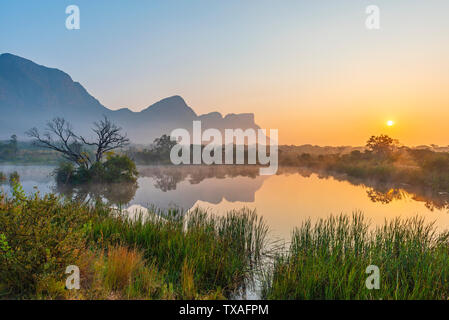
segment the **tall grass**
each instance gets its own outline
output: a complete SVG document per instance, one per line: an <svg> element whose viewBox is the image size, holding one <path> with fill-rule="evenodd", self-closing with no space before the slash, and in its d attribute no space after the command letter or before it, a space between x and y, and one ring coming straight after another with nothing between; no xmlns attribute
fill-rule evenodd
<svg viewBox="0 0 449 320"><path fill-rule="evenodd" d="M260 264L264 252L267 228L262 219L250 210L233 211L222 217L215 216L198 209L186 214L177 211L161 212L152 211L134 220L117 214L100 203L93 205L63 199L52 194L41 196L37 193L27 197L19 184L15 182L11 198L0 191L0 297L18 298L131 299L212 299L228 297L247 284ZM75 264L81 268L82 288L76 293L65 291L65 267Z"/></svg>
<svg viewBox="0 0 449 320"><path fill-rule="evenodd" d="M355 213L350 217L343 215L322 220L312 225L309 219L293 232L291 245L289 251L276 257L273 268L266 276L263 283L262 296L268 299L447 299L449 292L449 232L438 233L432 223L426 224L423 219L415 218L403 220L394 219L380 227L371 228L361 213ZM368 265L377 265L380 270L380 289L368 290L365 283L368 276L365 272Z"/></svg>
<svg viewBox="0 0 449 320"><path fill-rule="evenodd" d="M146 216L133 220L125 218L108 217L94 225L92 235L93 241L111 245L118 244L138 248L143 253L146 260L155 262L158 269L164 271L164 276L168 284L172 285L178 297L192 299L199 295L204 295L214 292L221 291L228 296L245 285L259 264L262 257L268 229L261 218L250 210L232 211L222 217L211 215L198 208L184 215L177 211L171 211L165 214L151 212Z"/></svg>
<svg viewBox="0 0 449 320"><path fill-rule="evenodd" d="M144 259L142 253L137 250L121 246L114 246L109 249L102 261L103 265L102 274L99 275L102 280L102 288L108 292L113 292L120 294L119 298L143 298L147 299L163 297L163 285L162 276L152 264L147 264Z"/></svg>

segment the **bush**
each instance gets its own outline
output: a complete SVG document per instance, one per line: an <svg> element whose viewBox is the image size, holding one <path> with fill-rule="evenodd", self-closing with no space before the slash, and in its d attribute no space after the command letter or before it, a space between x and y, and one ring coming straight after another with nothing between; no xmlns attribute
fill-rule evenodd
<svg viewBox="0 0 449 320"><path fill-rule="evenodd" d="M125 155L110 155L105 162L96 162L88 169L81 166L75 169L72 163L61 163L59 167L55 170L56 180L59 185L78 185L90 183L135 183L137 180L138 172L135 163L130 158Z"/></svg>
<svg viewBox="0 0 449 320"><path fill-rule="evenodd" d="M115 182L136 182L138 174L135 163L131 159L125 155L113 155L108 157L103 166L104 172L103 170L102 175L103 181L108 183Z"/></svg>
<svg viewBox="0 0 449 320"><path fill-rule="evenodd" d="M12 172L9 176L9 182L12 186L13 185L17 183L20 183L20 176L17 171Z"/></svg>
<svg viewBox="0 0 449 320"><path fill-rule="evenodd" d="M80 251L83 247L83 237L82 229L90 209L74 203L62 202L54 195L46 195L41 198L38 193L26 198L20 185L16 183L13 188L13 198L7 198L5 194L0 193L0 286L4 285L11 296L18 294L22 297L31 297L36 294L38 289L47 286L49 277L60 284L64 276L65 267L74 263Z"/></svg>
<svg viewBox="0 0 449 320"><path fill-rule="evenodd" d="M75 169L72 163L64 162L59 165L59 167L55 170L56 180L58 184L68 184L73 178L75 174Z"/></svg>

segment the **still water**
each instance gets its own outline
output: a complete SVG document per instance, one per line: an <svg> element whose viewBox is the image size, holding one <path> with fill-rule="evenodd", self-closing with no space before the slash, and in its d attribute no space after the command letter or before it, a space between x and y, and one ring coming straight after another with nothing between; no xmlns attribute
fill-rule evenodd
<svg viewBox="0 0 449 320"><path fill-rule="evenodd" d="M399 217L405 218L420 215L429 221L434 221L439 229L449 229L448 195L441 192L435 194L426 190L414 189L407 185L393 186L372 184L366 181L349 181L344 178L310 172L306 169L290 168L282 168L275 176L259 176L257 167L196 166L182 167L140 166L139 171L140 175L137 186L113 185L101 189L101 196L111 203L127 208L130 213L154 206L161 208L177 207L186 210L199 206L217 214L223 214L227 211L244 207L254 209L263 217L270 228L272 237L288 241L292 229L309 217L313 222L320 218L326 218L331 214L350 213L361 210L374 224L382 224L384 220ZM42 193L57 191L52 174L54 167L44 166L12 166L0 165L0 171L8 174L16 170L20 175L22 186L27 193L32 193L37 189ZM88 197L91 190L71 190L69 194L73 196ZM10 193L9 184L3 184L0 188Z"/></svg>

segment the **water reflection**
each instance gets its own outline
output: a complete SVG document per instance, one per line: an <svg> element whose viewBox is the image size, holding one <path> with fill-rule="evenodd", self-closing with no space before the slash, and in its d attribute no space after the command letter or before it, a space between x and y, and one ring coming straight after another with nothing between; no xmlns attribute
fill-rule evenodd
<svg viewBox="0 0 449 320"><path fill-rule="evenodd" d="M368 188L366 192L367 192L367 195L372 202L379 202L383 204L387 204L393 201L394 200L399 200L403 199L406 194L403 190L399 189L393 189L393 188L386 191L380 191L373 188Z"/></svg>
<svg viewBox="0 0 449 320"><path fill-rule="evenodd" d="M449 199L447 193L439 193L429 189L400 184L380 184L373 181L350 179L345 176L331 174L327 172L314 172L309 169L286 167L280 168L276 176L260 176L258 168L254 166L147 166L138 168L140 174L137 184L94 185L74 188L56 188L52 174L54 168L34 166L0 166L0 170L7 174L18 170L25 193L35 193L35 186L41 193L58 192L67 197L81 201L101 201L129 210L140 210L154 206L163 209L176 207L186 210L200 206L220 215L229 210L245 207L256 209L258 214L264 217L273 232L284 239L288 239L293 228L300 225L306 218L316 219L327 218L330 214L351 213L359 209L375 224L382 224L384 220L400 216L404 218L419 215L434 221L444 229L449 228ZM8 183L1 187L7 192L11 191Z"/></svg>
<svg viewBox="0 0 449 320"><path fill-rule="evenodd" d="M199 201L203 201L212 204L218 204L223 201L236 202L251 203L255 201L255 194L262 186L267 177L258 175L258 168L251 166L182 166L178 167L168 166L149 166L145 167L139 167L139 188L134 199L130 204L133 205L137 204L143 206L154 205L161 208L177 207L187 210L191 208Z"/></svg>
<svg viewBox="0 0 449 320"><path fill-rule="evenodd" d="M102 199L111 204L118 205L128 204L145 206L154 205L164 208L175 207L180 207L186 210L190 209L199 201L215 204L225 201L230 202L240 202L249 204L254 202L256 193L262 186L266 180L272 178L268 176L260 176L258 167L252 166L140 166L138 184L128 184L92 185L81 187L56 187L53 180L52 172L54 168L46 166L5 166L0 166L1 171L7 174L18 170L24 190L32 193L35 185L42 193L51 192L58 192L65 196L81 201L86 201ZM388 205L395 201L415 201L423 203L429 211L449 210L449 192L436 192L428 188L403 184L392 184L352 178L327 172L314 172L307 168L289 167L280 167L277 176L299 175L305 178L310 178L313 174L319 179L326 180L331 179L364 188L367 198L374 203ZM9 186L5 183L2 188L8 190ZM273 197L282 190L275 190Z"/></svg>
<svg viewBox="0 0 449 320"><path fill-rule="evenodd" d="M65 197L78 201L86 202L93 201L91 202L106 201L109 205L121 206L130 203L134 197L138 188L138 183L122 183L120 184L100 184L81 186L74 187L68 186L56 186L55 191Z"/></svg>
<svg viewBox="0 0 449 320"><path fill-rule="evenodd" d="M153 178L155 182L154 186L159 189L165 192L167 191L176 190L178 184L186 179L191 184L198 184L208 178L223 179L236 177L240 176L244 177L257 178L259 175L259 169L254 166L175 166L142 166L138 168L140 177L146 177Z"/></svg>
<svg viewBox="0 0 449 320"><path fill-rule="evenodd" d="M388 204L396 200L410 199L416 201L424 203L425 207L431 211L438 210L449 210L449 192L439 192L423 186L412 186L408 184L400 183L382 183L377 181L348 177L347 175L337 174L331 172L317 171L313 171L307 168L287 167L279 168L278 175L285 175L297 173L304 177L309 177L313 174L315 174L321 179L327 179L331 178L343 182L348 182L355 186L360 186L366 188L366 192L367 196L372 202L384 204Z"/></svg>
<svg viewBox="0 0 449 320"><path fill-rule="evenodd" d="M254 202L255 193L262 185L265 178L258 175L258 169L253 166L186 166L182 167L166 166L148 166L139 168L139 178L137 183L125 184L94 184L72 187L64 185L54 187L53 191L73 200L89 202L105 201L109 204L122 207L124 205L138 205L142 207L151 207L155 206L162 209L166 209L175 207L187 210L193 207L197 201L204 201L213 204L217 204L224 200L232 202Z"/></svg>

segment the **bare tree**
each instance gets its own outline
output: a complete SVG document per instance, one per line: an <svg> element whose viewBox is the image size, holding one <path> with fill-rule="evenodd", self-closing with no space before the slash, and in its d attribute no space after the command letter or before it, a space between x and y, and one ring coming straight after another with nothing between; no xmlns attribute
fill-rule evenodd
<svg viewBox="0 0 449 320"><path fill-rule="evenodd" d="M96 162L100 162L104 154L115 149L121 148L129 144L129 140L125 135L121 134L122 128L117 126L110 121L105 115L104 119L99 122L94 123L95 128L91 130L93 130L97 136L97 142L88 142L84 137L79 137L84 144L96 147Z"/></svg>
<svg viewBox="0 0 449 320"><path fill-rule="evenodd" d="M62 153L64 158L86 168L90 168L91 160L87 152L83 149L81 140L73 131L69 122L62 118L54 118L53 120L48 122L45 131L42 136L37 128L33 128L26 132L27 135L35 139L34 143L39 146Z"/></svg>
<svg viewBox="0 0 449 320"><path fill-rule="evenodd" d="M73 131L69 122L62 118L56 118L48 122L44 133L41 135L37 128L33 128L27 132L27 135L35 139L34 143L39 146L53 150L62 153L63 157L87 169L91 166L93 162L84 146L96 146L95 161L100 162L104 154L115 149L123 147L129 144L129 139L121 133L122 128L118 127L114 124L106 117L98 123L95 121L93 130L97 137L97 142L89 142L83 137L76 135Z"/></svg>

